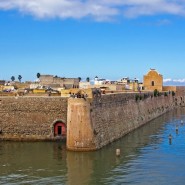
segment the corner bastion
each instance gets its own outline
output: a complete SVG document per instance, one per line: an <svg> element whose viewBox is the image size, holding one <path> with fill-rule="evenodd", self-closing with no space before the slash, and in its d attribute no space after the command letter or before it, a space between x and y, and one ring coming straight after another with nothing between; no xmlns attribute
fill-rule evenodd
<svg viewBox="0 0 185 185"><path fill-rule="evenodd" d="M67 123L68 127L67 134L67 149L75 151L88 151L95 150L99 149L108 144L122 137L126 134L139 127L145 124L151 120L171 110L177 106L180 101L178 97L174 97L170 94L166 96L162 95L154 98L153 94L143 94L139 96L142 97L136 100L136 96L139 94L131 93L121 93L119 94L113 94L105 95L91 99L78 99L70 98L68 101L68 114Z"/></svg>

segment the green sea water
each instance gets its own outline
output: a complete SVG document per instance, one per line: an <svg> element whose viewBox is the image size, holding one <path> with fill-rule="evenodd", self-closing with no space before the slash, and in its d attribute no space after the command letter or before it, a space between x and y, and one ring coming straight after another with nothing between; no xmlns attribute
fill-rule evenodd
<svg viewBox="0 0 185 185"><path fill-rule="evenodd" d="M67 151L65 143L57 142L0 142L0 184L15 185L28 185L32 184L39 185L56 185L60 184L75 185L101 185L105 184L116 185L126 184L155 185L167 185L171 184L178 185L184 185L185 181L185 109L181 108L167 113L129 134L117 141L108 145L100 150L93 152L73 152ZM116 151L118 147L121 151L121 157L116 157ZM168 137L170 133L172 136L172 142L170 143ZM178 132L175 130L178 126Z"/></svg>

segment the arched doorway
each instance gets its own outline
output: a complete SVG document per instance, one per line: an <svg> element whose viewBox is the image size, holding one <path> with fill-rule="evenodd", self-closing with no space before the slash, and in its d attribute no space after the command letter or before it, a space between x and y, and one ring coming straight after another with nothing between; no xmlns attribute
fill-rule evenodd
<svg viewBox="0 0 185 185"><path fill-rule="evenodd" d="M61 121L56 121L54 124L54 128L53 126L54 132L54 137L59 137L63 139L66 138L67 131L66 126L66 124Z"/></svg>

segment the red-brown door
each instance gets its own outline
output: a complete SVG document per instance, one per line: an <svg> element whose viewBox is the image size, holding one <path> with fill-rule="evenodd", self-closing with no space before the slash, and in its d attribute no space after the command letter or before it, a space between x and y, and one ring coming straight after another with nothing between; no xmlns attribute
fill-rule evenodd
<svg viewBox="0 0 185 185"><path fill-rule="evenodd" d="M54 135L57 136L66 136L66 128L65 124L61 122L57 122L54 127Z"/></svg>

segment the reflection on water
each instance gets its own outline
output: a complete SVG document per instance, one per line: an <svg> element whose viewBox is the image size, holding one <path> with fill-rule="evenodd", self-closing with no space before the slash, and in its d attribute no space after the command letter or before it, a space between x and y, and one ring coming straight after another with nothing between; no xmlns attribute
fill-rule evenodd
<svg viewBox="0 0 185 185"><path fill-rule="evenodd" d="M162 184L184 184L185 176L185 160L184 156L185 150L185 109L179 109L161 116L148 124L129 134L123 138L111 144L96 152L80 153L66 151L65 143L35 142L37 143L27 142L0 142L0 184L65 184L74 185L88 184L92 185L101 184L139 184L146 185L151 184L155 185ZM121 148L121 156L117 158L115 153L117 148ZM169 139L169 134L172 134L172 141L170 146ZM178 126L178 132L175 130ZM180 123L182 119L184 122Z"/></svg>

